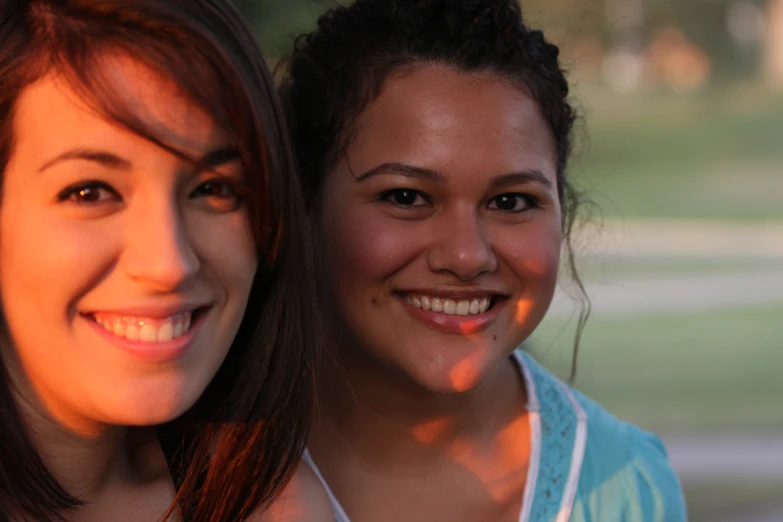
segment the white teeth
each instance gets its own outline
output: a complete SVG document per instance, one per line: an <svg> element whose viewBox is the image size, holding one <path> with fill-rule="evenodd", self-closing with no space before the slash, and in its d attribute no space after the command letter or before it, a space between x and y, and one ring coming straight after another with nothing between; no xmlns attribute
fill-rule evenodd
<svg viewBox="0 0 783 522"><path fill-rule="evenodd" d="M115 335L133 341L139 341L147 343L168 342L185 334L189 331L191 326L192 312L173 315L167 318L155 319L121 316L110 314L96 314L95 321L105 329Z"/></svg>
<svg viewBox="0 0 783 522"><path fill-rule="evenodd" d="M139 340L139 330L138 326L134 324L127 325L126 333L125 337L130 340L135 341Z"/></svg>
<svg viewBox="0 0 783 522"><path fill-rule="evenodd" d="M157 333L157 342L167 342L172 340L174 332L174 327L171 322L167 322L160 327Z"/></svg>
<svg viewBox="0 0 783 522"><path fill-rule="evenodd" d="M127 326L119 317L114 320L113 328L108 330L113 331L114 334L120 337L126 337Z"/></svg>
<svg viewBox="0 0 783 522"><path fill-rule="evenodd" d="M149 343L157 341L157 329L153 325L147 324L143 324L139 330L139 339L140 341Z"/></svg>
<svg viewBox="0 0 783 522"><path fill-rule="evenodd" d="M471 300L456 300L427 296L418 296L406 295L405 300L410 304L424 310L451 315L465 316L483 314L488 310L491 303L491 297L475 298Z"/></svg>

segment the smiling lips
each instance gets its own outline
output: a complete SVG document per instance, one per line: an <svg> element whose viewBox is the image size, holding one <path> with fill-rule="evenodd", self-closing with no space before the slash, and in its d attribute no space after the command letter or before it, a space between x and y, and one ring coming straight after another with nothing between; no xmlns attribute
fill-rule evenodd
<svg viewBox="0 0 783 522"><path fill-rule="evenodd" d="M399 297L413 318L444 333L466 335L475 334L489 327L498 318L507 295L495 293L491 291L477 292L449 292L445 295L436 296L434 292L419 291L400 293Z"/></svg>
<svg viewBox="0 0 783 522"><path fill-rule="evenodd" d="M194 312L190 311L161 318L137 317L101 312L93 314L94 321L108 332L118 337L132 341L138 341L146 343L159 343L168 342L187 334L191 327Z"/></svg>

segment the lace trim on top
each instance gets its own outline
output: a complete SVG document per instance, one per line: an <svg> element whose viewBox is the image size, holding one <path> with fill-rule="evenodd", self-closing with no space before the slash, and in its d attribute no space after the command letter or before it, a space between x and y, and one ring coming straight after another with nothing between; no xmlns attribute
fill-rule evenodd
<svg viewBox="0 0 783 522"><path fill-rule="evenodd" d="M586 438L586 414L567 387L543 369L528 355L518 350L513 357L524 377L528 400L527 409L529 414L532 435L530 464L527 483L519 518L519 522L566 522L569 518L580 473ZM303 459L311 468L323 485L334 509L336 522L351 522L311 456L309 449L305 449Z"/></svg>
<svg viewBox="0 0 783 522"><path fill-rule="evenodd" d="M517 350L515 357L532 378L529 387L538 398L537 410L541 433L540 464L536 480L533 502L528 519L520 518L520 522L565 522L569 519L580 474L587 434L586 414L567 387L541 367L527 354Z"/></svg>

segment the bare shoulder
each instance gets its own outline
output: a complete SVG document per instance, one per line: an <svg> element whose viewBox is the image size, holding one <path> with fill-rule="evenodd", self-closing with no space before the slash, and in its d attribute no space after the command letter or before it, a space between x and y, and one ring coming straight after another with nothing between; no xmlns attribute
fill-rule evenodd
<svg viewBox="0 0 783 522"><path fill-rule="evenodd" d="M323 486L320 481L306 464L302 461L290 483L278 498L264 511L251 518L254 522L334 522L335 518L330 501Z"/></svg>

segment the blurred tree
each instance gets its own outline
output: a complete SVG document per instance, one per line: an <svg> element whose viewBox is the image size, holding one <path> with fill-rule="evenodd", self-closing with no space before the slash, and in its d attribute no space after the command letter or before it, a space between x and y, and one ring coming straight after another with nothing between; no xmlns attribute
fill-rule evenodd
<svg viewBox="0 0 783 522"><path fill-rule="evenodd" d="M732 7L742 2L736 0L690 0L686 2L673 2L677 15L674 21L693 42L710 56L714 71L719 79L733 78L738 75L749 77L757 74L759 67L759 54L757 45L751 48L752 53L748 53L748 46L739 44L730 33L729 26L729 17ZM758 5L763 4L763 0L747 0L743 3L751 5Z"/></svg>
<svg viewBox="0 0 783 522"><path fill-rule="evenodd" d="M271 59L279 58L289 51L295 36L314 27L317 16L329 6L328 0L235 0L239 7L253 24L264 51Z"/></svg>
<svg viewBox="0 0 783 522"><path fill-rule="evenodd" d="M687 39L709 56L713 72L720 78L756 74L759 69L761 50L759 43L740 45L731 35L728 21L730 9L738 4L751 4L767 10L770 20L783 20L781 0L521 0L525 15L533 26L546 28L549 37L564 49L569 66L579 66L580 60L595 61L596 49L622 47L640 50L651 43L662 30L675 29L685 35ZM352 0L235 0L253 24L264 50L270 58L275 59L288 52L296 35L313 28L317 18L326 8L337 3L348 3ZM765 68L772 78L783 73L773 72L783 68L783 52L781 21L771 21L767 32Z"/></svg>
<svg viewBox="0 0 783 522"><path fill-rule="evenodd" d="M548 29L564 30L566 37L560 43L567 45L574 35L589 34L594 39L609 47L620 47L632 50L647 46L663 31L674 29L682 34L698 48L709 56L713 73L719 78L732 78L738 75L749 76L758 73L760 51L758 43L739 44L730 33L729 18L731 9L739 4L755 6L760 13L765 5L774 3L781 4L782 0L549 0L521 0L526 12L543 21L542 25ZM778 25L773 31L779 36L783 33Z"/></svg>

